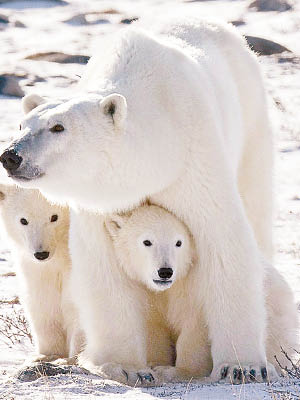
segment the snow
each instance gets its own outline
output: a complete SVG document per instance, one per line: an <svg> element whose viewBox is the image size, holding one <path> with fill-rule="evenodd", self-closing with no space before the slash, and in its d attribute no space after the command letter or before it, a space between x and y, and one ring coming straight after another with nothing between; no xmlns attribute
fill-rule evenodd
<svg viewBox="0 0 300 400"><path fill-rule="evenodd" d="M40 52L59 51L72 54L92 55L95 37L121 29L127 25L120 24L121 19L139 16L163 15L171 12L216 17L227 21L242 20L246 23L239 27L241 33L274 40L293 51L289 54L260 57L262 67L265 74L274 131L275 157L275 182L274 191L276 202L274 233L276 255L274 261L276 266L286 277L294 290L297 302L300 302L300 127L299 119L300 99L300 3L295 0L293 10L280 13L273 12L261 13L247 8L248 2L244 0L186 1L176 0L112 0L108 1L94 0L85 1L71 0L67 2L25 0L21 1L0 2L0 13L7 15L12 22L5 27L0 26L1 48L0 73L15 73L28 75L20 84L26 93L36 92L50 96L62 96L74 87L85 66L77 64L61 64L43 61L25 60L26 56ZM273 384L252 384L236 386L219 384L206 384L192 380L188 383L166 385L155 388L132 388L85 373L74 366L70 374L51 377L42 377L32 382L22 382L15 377L23 362L32 353L33 348L28 338L23 338L19 344L12 344L0 333L0 399L76 399L102 397L110 399L145 399L224 400L232 399L251 400L300 398L300 381L282 380ZM0 242L0 316L13 315L13 309L20 310L20 305L8 303L18 295L17 278L10 275L16 269L4 234ZM21 112L20 99L0 95L1 124L0 149L4 147L18 128ZM89 23L85 25L62 22L78 14L88 14L86 18ZM15 20L25 23L25 29L14 26ZM118 13L108 14L100 12L114 8ZM0 181L6 181L5 174L0 169ZM107 19L109 23L96 22Z"/></svg>

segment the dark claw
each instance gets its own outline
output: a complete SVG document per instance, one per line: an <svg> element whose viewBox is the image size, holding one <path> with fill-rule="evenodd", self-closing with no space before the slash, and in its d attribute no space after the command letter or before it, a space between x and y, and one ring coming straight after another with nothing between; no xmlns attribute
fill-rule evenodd
<svg viewBox="0 0 300 400"><path fill-rule="evenodd" d="M250 379L250 380L254 381L256 376L256 371L253 369L251 369L249 373Z"/></svg>
<svg viewBox="0 0 300 400"><path fill-rule="evenodd" d="M150 373L146 375L144 375L144 379L149 381L150 382L154 381L154 378L152 374Z"/></svg>
<svg viewBox="0 0 300 400"><path fill-rule="evenodd" d="M154 380L154 378L152 374L151 373L147 374L143 374L137 373L138 378L138 382L139 380L142 384L144 381L153 382Z"/></svg>
<svg viewBox="0 0 300 400"><path fill-rule="evenodd" d="M236 380L238 376L239 372L239 371L236 367L233 371L233 379Z"/></svg>
<svg viewBox="0 0 300 400"><path fill-rule="evenodd" d="M247 370L245 368L243 371L243 376L246 377L247 375Z"/></svg>
<svg viewBox="0 0 300 400"><path fill-rule="evenodd" d="M221 373L221 379L225 379L228 373L228 371L229 367L227 366L226 366L222 368Z"/></svg>
<svg viewBox="0 0 300 400"><path fill-rule="evenodd" d="M129 378L128 373L123 369L122 368L122 372L125 376L128 383Z"/></svg>
<svg viewBox="0 0 300 400"><path fill-rule="evenodd" d="M266 380L267 378L267 371L265 367L262 367L261 369L261 373L263 380Z"/></svg>

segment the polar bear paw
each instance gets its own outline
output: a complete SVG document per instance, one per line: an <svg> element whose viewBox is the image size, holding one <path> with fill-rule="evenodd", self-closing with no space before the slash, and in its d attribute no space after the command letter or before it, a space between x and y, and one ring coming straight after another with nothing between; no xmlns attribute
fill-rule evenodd
<svg viewBox="0 0 300 400"><path fill-rule="evenodd" d="M238 384L258 382L269 382L278 380L278 375L273 365L269 363L267 365L231 364L222 364L217 367L213 369L210 379L215 382L217 381L234 384Z"/></svg>
<svg viewBox="0 0 300 400"><path fill-rule="evenodd" d="M152 368L155 373L156 379L159 384L173 382L179 382L186 379L186 377L181 372L179 369L173 366L159 366Z"/></svg>
<svg viewBox="0 0 300 400"><path fill-rule="evenodd" d="M103 376L107 379L113 380L130 386L154 386L157 384L155 379L154 372L151 368L147 368L144 370L137 370L131 367L125 367L119 364L111 362L112 363L106 363L97 368L99 374Z"/></svg>

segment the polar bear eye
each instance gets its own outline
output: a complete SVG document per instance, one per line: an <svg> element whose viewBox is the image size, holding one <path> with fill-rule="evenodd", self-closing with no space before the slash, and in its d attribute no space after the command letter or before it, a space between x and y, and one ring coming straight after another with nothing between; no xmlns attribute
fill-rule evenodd
<svg viewBox="0 0 300 400"><path fill-rule="evenodd" d="M21 218L20 221L21 224L24 225L28 225L28 221L24 218Z"/></svg>
<svg viewBox="0 0 300 400"><path fill-rule="evenodd" d="M176 243L176 247L181 247L182 243L181 239L180 241L179 239Z"/></svg>
<svg viewBox="0 0 300 400"><path fill-rule="evenodd" d="M19 126L19 130L22 130L21 123Z"/></svg>
<svg viewBox="0 0 300 400"><path fill-rule="evenodd" d="M145 240L144 239L143 244L148 247L151 246L152 246L152 242L148 240Z"/></svg>
<svg viewBox="0 0 300 400"><path fill-rule="evenodd" d="M55 125L51 128L50 129L51 132L55 133L64 131L64 126L60 124L57 124Z"/></svg>
<svg viewBox="0 0 300 400"><path fill-rule="evenodd" d="M58 219L58 215L54 214L53 216L52 214L50 221L52 222L56 222Z"/></svg>

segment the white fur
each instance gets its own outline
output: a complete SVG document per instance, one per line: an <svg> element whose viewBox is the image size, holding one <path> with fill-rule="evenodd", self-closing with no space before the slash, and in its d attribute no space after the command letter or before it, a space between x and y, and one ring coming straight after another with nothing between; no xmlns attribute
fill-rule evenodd
<svg viewBox="0 0 300 400"><path fill-rule="evenodd" d="M37 354L34 359L51 360L58 358L73 357L81 350L83 338L78 325L77 312L71 300L70 281L71 260L69 256L68 247L69 213L68 209L52 205L36 190L22 189L12 186L0 185L0 213L3 227L12 245L18 269L17 275L21 284L21 290L20 297L28 317L33 335ZM34 253L48 250L50 256L44 260L36 260ZM51 222L51 216L57 215L57 221ZM20 219L26 219L28 225L22 225Z"/></svg>
<svg viewBox="0 0 300 400"><path fill-rule="evenodd" d="M116 274L116 263L103 223L82 209L103 213L131 209L146 197L178 216L189 228L195 239L196 255L194 287L192 296L199 309L203 308L209 332L213 362L212 379L219 380L224 365L263 365L266 361L265 337L266 319L263 290L263 269L259 249L270 259L272 252L272 143L264 88L258 62L234 28L226 25L196 19L163 24L154 34L133 28L124 30L109 43L99 43L98 53L92 57L82 81L83 94L67 101L46 102L32 109L22 123L22 135L12 146L23 158L23 164L10 175L23 186L38 187L48 196L60 202L68 202L74 209L71 219L71 250L74 269L73 291L83 293L79 306L87 337L87 354L98 365L117 359L124 363L143 363L130 346L124 351L124 343L114 340L118 319L125 314L128 321L121 330L126 339L137 322L127 307L129 299L120 303L115 298L123 293L122 281ZM101 105L111 94L117 100L114 113L108 113ZM65 130L57 134L51 130L55 124L62 124ZM193 340L192 333L187 329L183 344ZM106 298L112 299L113 305L108 308ZM103 319L110 323L103 329ZM143 341L139 337L137 347ZM186 362L182 356L181 365Z"/></svg>
<svg viewBox="0 0 300 400"><path fill-rule="evenodd" d="M176 368L155 368L156 373L161 374L160 380L179 380L183 378L200 377L208 376L211 371L212 365L210 344L208 338L208 331L203 313L191 295L194 289L195 271L192 265L195 251L193 241L186 227L175 217L161 208L152 205L139 207L129 215L111 217L106 224L112 237L117 258L120 266L137 285L142 284L148 289L145 294L144 317L148 319L148 328L144 336L148 337L147 358L148 364L152 366L163 365L172 365L172 341L176 346L177 357ZM297 345L297 311L290 288L276 269L266 263L265 290L267 314L266 347L268 361L274 362L274 355L284 367L287 361L281 351L282 347L291 357ZM173 269L170 285L157 285L152 281L159 279L158 272L159 268L166 265ZM250 366L255 369L257 382L261 379L260 366ZM152 245L148 247L143 244L144 240L150 240ZM179 239L183 243L179 248L175 244ZM187 334L191 340L185 342ZM279 372L279 365L275 363Z"/></svg>

